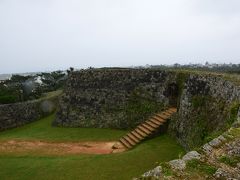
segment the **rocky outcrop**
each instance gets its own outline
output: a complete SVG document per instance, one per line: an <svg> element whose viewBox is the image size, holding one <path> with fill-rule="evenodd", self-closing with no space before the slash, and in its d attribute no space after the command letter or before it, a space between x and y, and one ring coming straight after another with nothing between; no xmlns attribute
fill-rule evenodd
<svg viewBox="0 0 240 180"><path fill-rule="evenodd" d="M159 112L163 107L173 103L176 98L177 89L176 88L176 74L159 70L145 69L89 69L76 72L70 74L64 94L60 101L60 107L54 124L58 126L77 127L87 127L110 128L132 128L144 121L146 117L155 112Z"/></svg>
<svg viewBox="0 0 240 180"><path fill-rule="evenodd" d="M57 96L53 96L50 98L45 98L37 100L29 101L18 103L8 104L4 105L0 105L0 131L21 126L23 125L37 120L44 116L45 116L51 113L56 109L58 102L58 98Z"/></svg>

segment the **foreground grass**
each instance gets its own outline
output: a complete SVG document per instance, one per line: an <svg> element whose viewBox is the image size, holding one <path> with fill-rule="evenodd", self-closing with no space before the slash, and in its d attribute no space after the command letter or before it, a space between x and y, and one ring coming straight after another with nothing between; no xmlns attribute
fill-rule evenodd
<svg viewBox="0 0 240 180"><path fill-rule="evenodd" d="M151 169L161 162L165 162L177 157L184 150L172 139L166 135L162 135L155 138L144 142L132 150L123 153L106 155L86 155L46 156L34 154L0 154L0 165L1 169L0 174L0 179L47 179L89 179L87 180L96 179L100 180L103 179L118 180L131 179L137 177L147 170ZM55 128L50 126L54 115L20 128L10 130L0 133L0 140L19 139L35 139L53 141L71 141L88 140L101 141L116 140L126 132L124 131L104 129L64 128Z"/></svg>
<svg viewBox="0 0 240 180"><path fill-rule="evenodd" d="M109 129L84 128L72 128L52 127L51 124L52 122L55 117L54 113L53 115L47 117L33 123L25 125L25 126L13 129L6 131L0 133L0 141L3 140L13 139L28 140L36 140L59 141L113 141L119 139L120 137L126 133L126 131Z"/></svg>

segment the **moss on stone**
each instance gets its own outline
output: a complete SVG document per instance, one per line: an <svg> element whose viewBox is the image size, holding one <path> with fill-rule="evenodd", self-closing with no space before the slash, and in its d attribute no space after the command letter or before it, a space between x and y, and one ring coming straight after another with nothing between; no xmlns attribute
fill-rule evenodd
<svg viewBox="0 0 240 180"><path fill-rule="evenodd" d="M154 113L158 112L162 110L164 106L163 103L158 102L152 98L150 94L146 91L140 88L136 88L131 94L125 107L124 106L124 111L126 114L128 124L129 122L129 127L135 127L139 122L140 121L144 120Z"/></svg>
<svg viewBox="0 0 240 180"><path fill-rule="evenodd" d="M187 137L186 136L186 140L190 149L195 148L215 138L221 134L225 130L230 127L236 118L239 106L239 103L233 103L229 108L229 104L225 101L211 96L201 95L195 95L191 97L191 112L188 118L191 119L191 127ZM194 139L194 141L191 140Z"/></svg>
<svg viewBox="0 0 240 180"><path fill-rule="evenodd" d="M235 167L240 160L240 157L236 157L223 155L224 156L221 156L218 160L223 163L224 163L233 167Z"/></svg>
<svg viewBox="0 0 240 180"><path fill-rule="evenodd" d="M180 99L182 94L182 90L183 91L186 80L188 78L189 74L184 72L178 72L177 75L176 79L178 90L178 97L177 104L178 108L180 104Z"/></svg>
<svg viewBox="0 0 240 180"><path fill-rule="evenodd" d="M230 135L236 138L240 138L240 128L232 128L230 129L229 130L229 135Z"/></svg>
<svg viewBox="0 0 240 180"><path fill-rule="evenodd" d="M240 106L240 103L236 102L233 102L231 106L230 107L230 111L229 109L230 113L229 118L227 121L228 125L232 125L232 124L237 118L238 110Z"/></svg>
<svg viewBox="0 0 240 180"><path fill-rule="evenodd" d="M202 162L199 160L190 160L192 161L188 161L187 164L187 170L190 171L198 171L208 175L212 175L216 172L217 168L211 165L204 162Z"/></svg>
<svg viewBox="0 0 240 180"><path fill-rule="evenodd" d="M165 163L160 163L160 164L162 168L162 172L164 176L170 176L174 175L173 169L172 171L170 164L169 166L169 164L164 162Z"/></svg>
<svg viewBox="0 0 240 180"><path fill-rule="evenodd" d="M209 97L205 96L194 96L192 99L192 104L194 108L198 108L206 105L206 103Z"/></svg>
<svg viewBox="0 0 240 180"><path fill-rule="evenodd" d="M221 135L224 131L225 130L221 130L217 131L213 131L212 133L207 134L207 137L206 135L203 141L203 143L207 143L214 139L215 138L216 138Z"/></svg>

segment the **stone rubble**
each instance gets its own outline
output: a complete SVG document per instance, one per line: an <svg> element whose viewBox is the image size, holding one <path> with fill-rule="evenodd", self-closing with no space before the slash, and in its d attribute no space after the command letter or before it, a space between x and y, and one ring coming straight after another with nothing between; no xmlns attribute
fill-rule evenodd
<svg viewBox="0 0 240 180"><path fill-rule="evenodd" d="M142 175L143 178L148 177L158 178L162 176L162 167L161 166L157 166L157 167L147 172Z"/></svg>
<svg viewBox="0 0 240 180"><path fill-rule="evenodd" d="M240 179L240 161L233 167L219 160L220 157L226 155L230 158L236 157L240 158L240 128L231 128L224 133L203 146L202 149L202 153L195 151L191 151L185 154L181 159L177 159L166 162L174 173L173 175L167 176L164 175L161 165L156 168L161 169L160 173L153 173L156 171L151 170L144 174L138 179L150 179L154 176L155 179L192 179L190 174L186 172L187 165L187 161L188 162L192 160L197 160L203 163L206 163L216 167L216 172L212 175L210 179L229 180L236 180ZM234 136L231 132L235 130L239 132L239 136ZM199 179L208 179L210 175L205 175ZM231 138L226 139L227 135L232 136Z"/></svg>
<svg viewBox="0 0 240 180"><path fill-rule="evenodd" d="M186 167L186 162L184 160L180 159L176 159L176 160L169 161L169 165L170 165L172 169L176 170L180 170L181 171L185 169Z"/></svg>
<svg viewBox="0 0 240 180"><path fill-rule="evenodd" d="M221 145L222 142L219 137L217 138L215 138L208 143L209 145L213 147L217 147Z"/></svg>
<svg viewBox="0 0 240 180"><path fill-rule="evenodd" d="M212 152L213 148L212 146L207 143L204 145L203 146L203 150L206 154L210 154Z"/></svg>
<svg viewBox="0 0 240 180"><path fill-rule="evenodd" d="M201 156L201 154L196 151L191 151L189 152L182 157L184 158L182 158L185 162L190 161L194 159L200 160Z"/></svg>

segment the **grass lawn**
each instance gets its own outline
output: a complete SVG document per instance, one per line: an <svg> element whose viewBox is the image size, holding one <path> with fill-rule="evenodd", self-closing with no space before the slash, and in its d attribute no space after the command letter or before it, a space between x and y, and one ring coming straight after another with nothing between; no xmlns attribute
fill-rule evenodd
<svg viewBox="0 0 240 180"><path fill-rule="evenodd" d="M80 179L95 180L108 179L113 180L118 179L120 180L131 179L140 175L144 172L156 166L160 162L168 161L177 157L185 151L176 142L167 135L160 135L160 136L144 142L132 150L123 153L106 155L70 155L62 156L30 154L0 154L0 179L45 179ZM52 115L48 117L22 127L5 131L0 133L0 141L10 140L11 139L32 140L61 141L109 141L116 140L127 132L126 131L105 129L75 128L63 128L51 127L51 123L55 115Z"/></svg>
<svg viewBox="0 0 240 180"><path fill-rule="evenodd" d="M47 117L37 121L33 123L28 124L22 127L17 128L9 130L2 132L0 132L0 141L3 140L13 139L30 140L36 140L59 141L107 141L116 140L126 133L126 131L118 130L107 129L85 128L72 128L52 127L51 124L52 122L55 117L55 115L54 114Z"/></svg>

